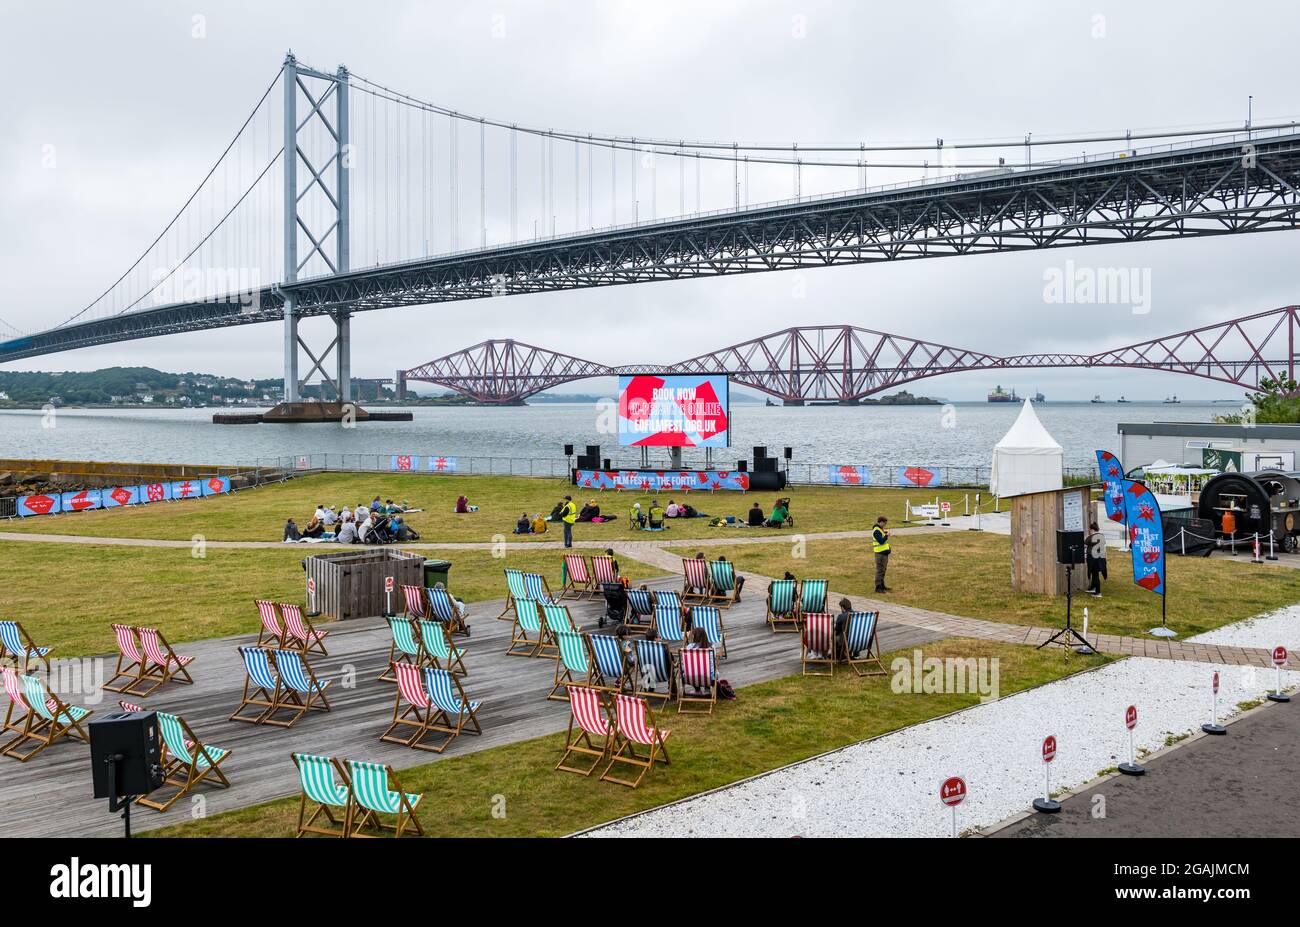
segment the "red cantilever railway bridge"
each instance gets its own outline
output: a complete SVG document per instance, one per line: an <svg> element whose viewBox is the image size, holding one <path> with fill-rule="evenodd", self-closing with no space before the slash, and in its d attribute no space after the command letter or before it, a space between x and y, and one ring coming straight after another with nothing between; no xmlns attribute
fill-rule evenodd
<svg viewBox="0 0 1300 927"><path fill-rule="evenodd" d="M1300 306L1292 305L1094 354L1044 353L1002 356L847 325L793 327L672 364L612 366L551 351L515 340L489 340L396 374L400 392L408 381L436 383L484 404L514 405L548 388L585 378L644 373L727 374L736 382L793 405L808 402L851 402L928 377L969 370L1065 368L1130 368L1183 374L1255 390L1263 379L1295 376L1297 335L1300 331Z"/></svg>

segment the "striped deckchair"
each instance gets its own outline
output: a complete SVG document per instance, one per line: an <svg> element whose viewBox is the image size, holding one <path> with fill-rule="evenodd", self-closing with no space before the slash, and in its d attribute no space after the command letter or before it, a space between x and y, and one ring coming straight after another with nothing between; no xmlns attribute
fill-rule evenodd
<svg viewBox="0 0 1300 927"><path fill-rule="evenodd" d="M702 628L708 637L709 643L718 651L719 659L726 659L727 655L725 629L722 622L721 614L717 607L712 605L696 605L691 608L692 628Z"/></svg>
<svg viewBox="0 0 1300 927"><path fill-rule="evenodd" d="M598 591L598 587L594 586L592 578L592 572L584 555L578 554L567 554L563 556L564 580L559 598L564 598L566 594L572 593L575 598L589 597Z"/></svg>
<svg viewBox="0 0 1300 927"><path fill-rule="evenodd" d="M620 583L621 581L613 556L605 554L591 556L591 564L596 588L605 583Z"/></svg>
<svg viewBox="0 0 1300 927"><path fill-rule="evenodd" d="M827 588L827 579L804 579L800 585L800 605L799 610L801 615L826 612Z"/></svg>
<svg viewBox="0 0 1300 927"><path fill-rule="evenodd" d="M679 713L687 711L687 706L707 705L707 713L712 714L717 698L717 678L714 652L712 648L688 648L681 649L679 656L679 675L678 698ZM703 711L692 706L691 711Z"/></svg>
<svg viewBox="0 0 1300 927"><path fill-rule="evenodd" d="M540 604L554 603L559 600L551 594L547 582L542 574L538 573L525 572L522 577L529 597Z"/></svg>
<svg viewBox="0 0 1300 927"><path fill-rule="evenodd" d="M267 715L263 722L277 726L290 727L309 711L330 711L331 707L324 693L330 684L330 680L321 683L302 654L292 650L277 650L273 653L281 684L279 702L275 709ZM274 717L281 711L292 712L292 717L286 721Z"/></svg>
<svg viewBox="0 0 1300 927"><path fill-rule="evenodd" d="M675 681L673 655L669 648L661 641L651 641L639 639L634 642L634 652L636 659L636 668L632 684L633 694L638 696L662 699L666 702L672 698ZM661 683L664 687L663 693L656 689ZM650 683L646 688L642 688L644 682Z"/></svg>
<svg viewBox="0 0 1300 927"><path fill-rule="evenodd" d="M549 700L563 700L568 697L563 687L572 684L592 685L597 682L595 664L586 636L578 632L559 630L555 635L558 651L558 658L555 664L553 687L546 697Z"/></svg>
<svg viewBox="0 0 1300 927"><path fill-rule="evenodd" d="M711 581L712 601L726 608L739 601L739 590L733 565L730 561L722 560L709 561L709 568Z"/></svg>
<svg viewBox="0 0 1300 927"><path fill-rule="evenodd" d="M464 651L454 646L445 624L435 620L422 620L417 623L421 643L428 661L431 665L449 669L461 676L467 675L467 669L463 662Z"/></svg>
<svg viewBox="0 0 1300 927"><path fill-rule="evenodd" d="M878 626L878 612L852 612L849 617L845 631L846 662L858 676L885 675L886 671L881 660L877 634ZM869 668L873 662L877 667L873 670Z"/></svg>
<svg viewBox="0 0 1300 927"><path fill-rule="evenodd" d="M390 651L386 667L377 678L381 681L389 682L396 681L389 668L395 663L409 663L418 667L425 665L427 661L412 621L403 617L393 617L387 619L391 634Z"/></svg>
<svg viewBox="0 0 1300 927"><path fill-rule="evenodd" d="M295 837L302 837L308 833L337 837L349 837L348 826L351 818L352 796L346 771L331 757L295 753L291 755L299 773L301 793L300 807ZM316 805L309 818L307 815L308 801ZM325 818L328 826L316 823L321 816ZM341 785L335 778L336 771L342 779Z"/></svg>
<svg viewBox="0 0 1300 927"><path fill-rule="evenodd" d="M567 605L557 604L542 604L542 610L545 622L546 633L554 648L555 635L561 632L576 632L578 628L568 609Z"/></svg>
<svg viewBox="0 0 1300 927"><path fill-rule="evenodd" d="M427 609L427 602L423 586L408 584L401 584L405 607L405 616L412 620L419 620L429 617Z"/></svg>
<svg viewBox="0 0 1300 927"><path fill-rule="evenodd" d="M529 599L512 599L515 616L510 643L505 655L516 655L530 657L539 655L547 642L547 637L544 629L538 604Z"/></svg>
<svg viewBox="0 0 1300 927"><path fill-rule="evenodd" d="M796 581L782 579L772 581L769 586L766 607L766 622L773 632L785 631L789 632L798 630L798 608L796 598Z"/></svg>
<svg viewBox="0 0 1300 927"><path fill-rule="evenodd" d="M72 706L50 692L39 677L28 675L19 675L25 702L29 710L25 717L22 732L3 747L3 754L25 762L65 736L70 736L88 744L89 739L81 722L92 714L93 710Z"/></svg>
<svg viewBox="0 0 1300 927"><path fill-rule="evenodd" d="M280 603L280 608L284 619L285 639L282 646L286 649L298 649L305 653L315 650L324 655L329 655L324 645L324 639L332 632L328 630L318 631L302 611L301 607L293 603Z"/></svg>
<svg viewBox="0 0 1300 927"><path fill-rule="evenodd" d="M241 702L235 713L228 719L256 724L261 723L279 704L281 685L279 677L271 662L271 649L258 647L240 647L239 651L243 660L246 673ZM245 708L250 706L259 710L253 715L243 715Z"/></svg>
<svg viewBox="0 0 1300 927"><path fill-rule="evenodd" d="M467 622L465 613L459 608L447 589L436 587L427 587L425 591L427 595L428 604L431 611L431 617L446 624L448 633L470 635L470 630Z"/></svg>
<svg viewBox="0 0 1300 927"><path fill-rule="evenodd" d="M353 800L352 812L353 818L349 827L350 837L372 836L363 833L367 826L372 826L380 834L389 830L399 839L410 827L418 837L424 835L414 811L423 798L422 794L408 793L403 790L392 767L382 763L348 760L347 767ZM381 822L380 814L397 816L392 824Z"/></svg>
<svg viewBox="0 0 1300 927"><path fill-rule="evenodd" d="M213 784L226 789L231 784L219 766L231 754L230 750L203 744L182 718L176 715L159 711L156 715L165 750L163 767L164 785L174 787L178 790L163 802L151 797L152 793L137 799L137 803L164 812L197 785L210 776L214 777ZM136 705L126 710L139 710Z"/></svg>
<svg viewBox="0 0 1300 927"><path fill-rule="evenodd" d="M564 753L554 769L570 772L589 777L609 754L613 732L600 690L585 685L570 685L568 689L571 708ZM594 757L588 766L567 765L571 754Z"/></svg>
<svg viewBox="0 0 1300 927"><path fill-rule="evenodd" d="M279 613L277 603L265 600L255 600L259 615L261 626L256 646L275 647L283 645L285 634Z"/></svg>
<svg viewBox="0 0 1300 927"><path fill-rule="evenodd" d="M532 601L531 594L524 580L523 570L506 568L504 571L507 583L508 591L505 607L502 612L497 618L502 619L513 610L516 600L525 601Z"/></svg>
<svg viewBox="0 0 1300 927"><path fill-rule="evenodd" d="M711 583L708 567L708 560L692 558L683 558L683 587L681 595L682 601L688 604L693 603L704 603L711 600Z"/></svg>
<svg viewBox="0 0 1300 927"><path fill-rule="evenodd" d="M835 652L834 616L826 613L808 613L803 616L803 626L801 637L800 660L803 675L834 676ZM814 668L810 673L810 667Z"/></svg>
<svg viewBox="0 0 1300 927"><path fill-rule="evenodd" d="M4 722L4 730L20 735L27 729L28 717L31 713L30 706L28 706L19 674L14 668L6 666L2 668L4 688L9 699L9 703ZM47 721L37 716L34 722L43 725L48 725ZM0 754L10 745L8 743L0 748Z"/></svg>
<svg viewBox="0 0 1300 927"><path fill-rule="evenodd" d="M177 654L158 629L139 626L138 631L145 657L144 670L137 682L123 689L126 693L137 696L146 696L168 682L174 681L191 686L194 682L187 668L194 658Z"/></svg>
<svg viewBox="0 0 1300 927"><path fill-rule="evenodd" d="M629 683L629 676L623 641L612 635L590 634L588 638L594 656L596 679L601 686L617 691L622 691Z"/></svg>
<svg viewBox="0 0 1300 927"><path fill-rule="evenodd" d="M610 761L601 776L601 780L636 788L651 768L657 763L668 765L670 761L665 743L671 732L660 728L646 699L620 694L614 694L616 724L615 745ZM610 774L616 764L625 764L639 770L634 779L622 779ZM649 748L645 755L637 752L637 745Z"/></svg>
<svg viewBox="0 0 1300 927"><path fill-rule="evenodd" d="M628 596L629 610L625 623L630 630L646 630L651 626L654 612L654 607L651 593L648 589L640 588L628 589Z"/></svg>
<svg viewBox="0 0 1300 927"><path fill-rule="evenodd" d="M138 633L135 627L121 624L111 624L119 652L114 675L102 685L106 691L122 693L141 679L144 671L144 657L141 651ZM119 680L127 680L119 685Z"/></svg>
<svg viewBox="0 0 1300 927"><path fill-rule="evenodd" d="M30 665L33 660L38 664L44 663L47 674L50 670L48 655L52 648L37 646L18 621L5 620L0 622L0 659L11 659L20 673L30 672Z"/></svg>
<svg viewBox="0 0 1300 927"><path fill-rule="evenodd" d="M655 628L660 639L668 644L683 644L685 640L685 634L682 623L682 615L680 607L675 607L671 605L656 605L655 612Z"/></svg>
<svg viewBox="0 0 1300 927"><path fill-rule="evenodd" d="M425 678L421 668L411 663L393 663L392 668L397 684L393 716L390 726L378 737L382 741L424 750L437 751L436 745L425 743L425 738L433 733L434 706L425 684ZM400 735L396 733L407 728L413 729L409 735Z"/></svg>
<svg viewBox="0 0 1300 927"><path fill-rule="evenodd" d="M482 730L477 717L477 711L481 703L469 700L455 675L445 669L424 668L425 686L436 710L431 728L449 735L434 751L440 753L457 737L463 732L481 734Z"/></svg>
<svg viewBox="0 0 1300 927"><path fill-rule="evenodd" d="M663 606L669 606L674 607L680 610L682 605L680 598L677 592L673 590L661 590L654 593L653 598L653 602L656 607Z"/></svg>

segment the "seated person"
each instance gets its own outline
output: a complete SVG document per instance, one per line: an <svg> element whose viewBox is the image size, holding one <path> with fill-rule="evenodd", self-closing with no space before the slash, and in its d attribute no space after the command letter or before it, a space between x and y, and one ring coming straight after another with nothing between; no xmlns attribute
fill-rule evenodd
<svg viewBox="0 0 1300 927"><path fill-rule="evenodd" d="M420 539L420 536L400 515L392 517L391 528L394 540L398 543L406 543Z"/></svg>
<svg viewBox="0 0 1300 927"><path fill-rule="evenodd" d="M664 528L665 510L656 499L651 504L649 511L649 526L652 528Z"/></svg>
<svg viewBox="0 0 1300 927"><path fill-rule="evenodd" d="M369 506L369 509L373 512L381 512L384 508L384 504L381 500L381 497L377 495L372 501Z"/></svg>
<svg viewBox="0 0 1300 927"><path fill-rule="evenodd" d="M852 612L852 604L848 598L842 598L839 603L840 611L836 614L834 624L834 635L837 651L837 659L843 659L845 655L843 652L846 640L845 636L847 629L849 618ZM849 655L855 659L859 656L858 652L854 651Z"/></svg>
<svg viewBox="0 0 1300 927"><path fill-rule="evenodd" d="M783 527L788 518L788 508L786 508L786 500L782 499L778 499L774 505L770 518L763 525L767 527Z"/></svg>
<svg viewBox="0 0 1300 927"><path fill-rule="evenodd" d="M366 508L362 510L364 514L360 522L357 527L358 543L369 544L374 543L373 532L375 521L370 509Z"/></svg>
<svg viewBox="0 0 1300 927"><path fill-rule="evenodd" d="M389 515L399 514L404 511L404 507L396 503L391 499L387 499L382 510Z"/></svg>
<svg viewBox="0 0 1300 927"><path fill-rule="evenodd" d="M577 522L590 522L600 515L600 508L594 499L590 499L586 504L584 504L577 517Z"/></svg>
<svg viewBox="0 0 1300 927"><path fill-rule="evenodd" d="M699 517L699 512L692 506L686 503L684 503L679 506L679 517L688 518L692 518Z"/></svg>
<svg viewBox="0 0 1300 927"><path fill-rule="evenodd" d="M702 628L694 628L688 632L685 648L694 650L703 649L712 649L712 646L708 639L707 634ZM715 661L711 681L716 682L718 677L717 674L716 659ZM695 694L701 694L703 690L700 686L695 686L694 689Z"/></svg>
<svg viewBox="0 0 1300 927"><path fill-rule="evenodd" d="M734 565L732 571L734 586L734 602L741 602L740 596L745 582L745 577L735 570ZM727 562L727 558L720 554L716 562Z"/></svg>
<svg viewBox="0 0 1300 927"><path fill-rule="evenodd" d="M477 507L470 505L466 496L461 494L456 501L455 513L460 514L465 514L477 511Z"/></svg>
<svg viewBox="0 0 1300 927"><path fill-rule="evenodd" d="M338 521L338 516L330 506L324 506L321 518L322 524L328 528L334 526Z"/></svg>
<svg viewBox="0 0 1300 927"><path fill-rule="evenodd" d="M302 537L316 539L321 537L325 532L324 527L319 519L313 517L302 531Z"/></svg>
<svg viewBox="0 0 1300 927"><path fill-rule="evenodd" d="M756 499L748 513L747 522L750 527L762 527L765 523L765 514Z"/></svg>
<svg viewBox="0 0 1300 927"><path fill-rule="evenodd" d="M300 540L302 536L293 519L288 518L284 527L283 541L296 541Z"/></svg>
<svg viewBox="0 0 1300 927"><path fill-rule="evenodd" d="M536 534L545 533L547 529L547 519L542 516L541 513L535 513L532 522L532 533Z"/></svg>
<svg viewBox="0 0 1300 927"><path fill-rule="evenodd" d="M665 517L670 518L675 518L681 515L681 510L675 500L670 500L665 512Z"/></svg>
<svg viewBox="0 0 1300 927"><path fill-rule="evenodd" d="M356 543L358 539L358 535L356 525L354 520L350 514L347 518L341 522L335 537L336 543Z"/></svg>
<svg viewBox="0 0 1300 927"><path fill-rule="evenodd" d="M525 511L518 519L513 533L519 535L532 533L532 522Z"/></svg>
<svg viewBox="0 0 1300 927"><path fill-rule="evenodd" d="M559 522L561 519L561 514L564 508L565 504L564 500L560 500L553 508L546 520L550 522Z"/></svg>
<svg viewBox="0 0 1300 927"><path fill-rule="evenodd" d="M448 592L448 597L453 604L462 622L466 620L467 614L466 606L464 602ZM445 584L439 581L434 584L434 588L446 591Z"/></svg>
<svg viewBox="0 0 1300 927"><path fill-rule="evenodd" d="M635 502L629 514L629 519L637 529L645 529L647 522L647 518L642 509L640 502Z"/></svg>

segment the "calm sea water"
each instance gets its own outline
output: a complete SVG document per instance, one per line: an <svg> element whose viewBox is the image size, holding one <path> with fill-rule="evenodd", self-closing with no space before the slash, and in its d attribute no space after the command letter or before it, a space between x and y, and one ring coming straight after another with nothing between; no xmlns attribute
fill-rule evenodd
<svg viewBox="0 0 1300 927"><path fill-rule="evenodd" d="M555 404L508 408L413 408L413 422L363 424L349 430L336 425L213 425L211 409L175 410L59 410L50 428L39 411L0 411L0 457L223 464L248 463L256 459L313 454L408 454L471 457L560 458L565 443L602 445L603 454L631 464L633 454L619 454L614 437L600 434L593 404ZM993 446L1009 428L1019 411L1019 404L958 403L946 414L941 406L782 407L733 403L733 448L717 452L717 465L733 466L737 458L749 458L751 445L766 444L778 455L785 445L793 446L795 463L987 467ZM1236 411L1232 405L1188 402L1174 405L1156 403L1102 404L1049 402L1035 406L1044 425L1065 450L1065 466L1091 467L1094 448L1118 446L1117 422L1208 421L1215 412ZM686 458L687 466L704 463L702 452Z"/></svg>

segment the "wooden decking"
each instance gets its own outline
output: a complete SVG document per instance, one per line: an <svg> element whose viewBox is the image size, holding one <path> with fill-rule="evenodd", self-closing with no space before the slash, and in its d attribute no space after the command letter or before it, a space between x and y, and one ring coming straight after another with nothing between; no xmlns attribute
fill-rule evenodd
<svg viewBox="0 0 1300 927"><path fill-rule="evenodd" d="M553 679L553 660L505 657L511 623L492 619L503 608L500 600L470 606L472 637L455 639L465 650L469 674L463 683L470 698L479 700L483 736L463 735L441 756L378 742L391 715L396 687L376 680L388 656L390 634L379 617L330 625L329 656L310 659L317 676L332 681L327 694L334 709L328 713L312 712L289 730L227 721L237 705L244 676L236 645L253 642L254 636L209 640L177 646L178 652L195 656L193 686L168 685L140 703L182 715L205 742L235 751L222 767L233 783L229 790L200 786L207 815L299 793L291 752L307 752L383 761L405 768L560 731L567 723L568 705L544 699ZM107 802L93 800L88 746L65 740L24 764L0 756L0 794L5 836L114 836L121 833L121 822L107 810ZM757 582L741 603L724 613L730 659L720 663L720 674L738 686L799 673L797 634L772 634L762 621L765 583ZM939 639L942 632L883 621L879 633L883 652ZM197 809L184 798L164 814L137 806L132 811L133 828L143 830L189 819ZM583 630L594 629L604 604L599 600L568 603ZM98 714L117 709L116 696L107 692L96 702L55 685L72 704L95 709ZM680 588L680 577L650 582L651 588ZM82 691L90 690L95 662L87 660ZM111 659L103 669L111 674Z"/></svg>

